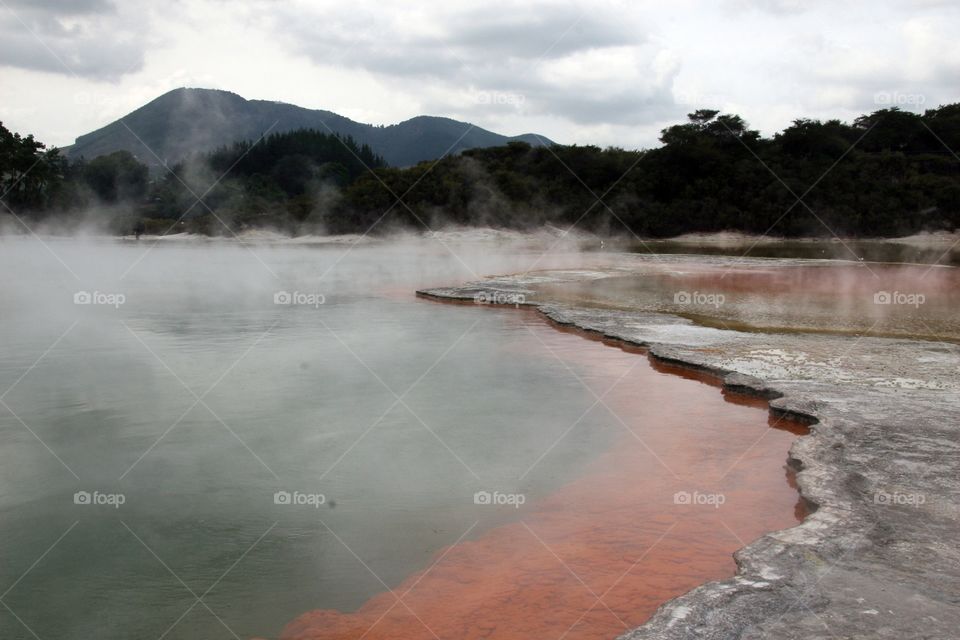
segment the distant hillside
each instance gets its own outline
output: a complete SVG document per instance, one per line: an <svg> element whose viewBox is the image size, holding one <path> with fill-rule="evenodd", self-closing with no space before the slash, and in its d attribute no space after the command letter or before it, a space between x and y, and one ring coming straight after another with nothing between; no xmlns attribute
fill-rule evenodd
<svg viewBox="0 0 960 640"><path fill-rule="evenodd" d="M468 149L497 146L519 140L538 147L541 138L546 144L553 144L549 139L531 134L509 137L448 118L421 116L390 126L376 126L357 122L328 111L308 109L285 103L260 100L248 100L229 91L181 88L168 92L119 120L76 139L76 143L63 149L72 158L84 157L88 159L122 150L130 151L142 162L152 167L175 163L191 153L207 151L238 141L258 139L264 132L278 133L305 128L351 136L360 144L367 144L390 165L401 167Z"/></svg>
<svg viewBox="0 0 960 640"><path fill-rule="evenodd" d="M579 145L542 147L515 140L501 146L467 149L429 164L393 168L362 139L369 128L339 118L342 132L356 131L347 139L314 128L270 133L261 143L237 142L197 156L195 162L149 176L149 169L124 149L83 162L69 162L31 137L0 128L0 223L24 226L22 215L34 220L59 218L72 225L100 224L116 232L232 234L251 229L270 229L291 235L363 233L434 229L447 225L529 229L548 224L603 233L630 233L640 238L723 231L792 237L900 237L921 232L960 230L960 166L952 150L960 148L960 106L959 102L916 113L887 107L847 122L799 118L781 132L766 138L737 115L701 108L661 132L662 147L642 151ZM141 134L166 143L162 152L173 158L192 147L173 147L175 140L190 140L195 147L201 133L208 133L208 144L222 142L209 108L192 111L208 116L202 126L179 113L177 120L154 121L154 130L141 126ZM422 118L376 131L403 131L423 146L458 132L431 125L464 126L444 120ZM241 107L249 103L228 94L190 93L186 96L222 99ZM219 108L221 130L241 117Z"/></svg>

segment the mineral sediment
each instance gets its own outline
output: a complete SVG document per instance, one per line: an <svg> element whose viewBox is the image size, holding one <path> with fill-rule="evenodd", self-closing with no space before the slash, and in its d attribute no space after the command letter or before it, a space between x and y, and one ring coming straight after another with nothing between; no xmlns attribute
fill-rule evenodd
<svg viewBox="0 0 960 640"><path fill-rule="evenodd" d="M722 378L727 388L768 398L771 410L810 422L811 435L796 439L786 456L797 471L798 489L812 511L800 525L765 535L734 554L739 571L732 579L706 584L663 605L647 623L621 637L627 640L766 638L960 638L960 380L960 345L927 341L798 333L757 333L709 328L673 315L636 310L593 308L539 294L538 285L598 279L609 275L602 271L548 272L495 278L458 287L423 290L417 294L434 299L533 306L551 321L650 349L650 357L712 373Z"/></svg>

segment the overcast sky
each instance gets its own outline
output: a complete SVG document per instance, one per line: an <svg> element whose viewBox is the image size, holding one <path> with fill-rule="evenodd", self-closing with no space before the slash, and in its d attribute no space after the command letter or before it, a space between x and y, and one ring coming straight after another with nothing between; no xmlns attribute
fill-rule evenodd
<svg viewBox="0 0 960 640"><path fill-rule="evenodd" d="M58 146L116 119L166 91L183 86L227 89L248 98L270 99L333 111L362 122L392 124L423 113L465 120L505 134L541 133L559 142L640 147L655 146L659 130L698 107L713 107L740 114L767 135L802 117L847 119L892 104L916 111L960 100L960 3L956 0L825 1L815 0L676 0L609 2L530 1L340 2L289 0L0 0L0 118L6 126Z"/></svg>

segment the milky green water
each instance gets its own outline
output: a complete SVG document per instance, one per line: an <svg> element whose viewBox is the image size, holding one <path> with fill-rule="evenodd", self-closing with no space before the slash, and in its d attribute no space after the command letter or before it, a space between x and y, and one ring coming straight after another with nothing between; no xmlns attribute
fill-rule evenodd
<svg viewBox="0 0 960 640"><path fill-rule="evenodd" d="M303 611L323 607L348 611L423 566L437 549L499 523L504 510L476 508L472 495L481 489L524 493L530 501L552 492L608 447L620 429L607 414L592 412L531 469L534 462L595 400L551 353L530 356L530 336L517 312L432 304L413 297L415 288L525 269L539 254L500 255L495 249L458 247L456 258L438 244L360 248L239 247L220 244L120 244L110 241L4 239L0 241L0 475L0 623L1 638L222 638L272 636ZM324 295L321 306L273 304L277 291ZM325 496L322 506L275 504L277 491ZM77 291L107 295L123 294L123 305L73 304ZM77 491L108 504L74 504Z"/></svg>

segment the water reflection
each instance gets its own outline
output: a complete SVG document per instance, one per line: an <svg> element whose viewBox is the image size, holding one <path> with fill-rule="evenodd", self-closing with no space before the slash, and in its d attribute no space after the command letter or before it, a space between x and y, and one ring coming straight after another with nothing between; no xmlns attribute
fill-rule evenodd
<svg viewBox="0 0 960 640"><path fill-rule="evenodd" d="M286 628L284 639L401 638L528 638L532 637L611 638L642 622L664 601L709 580L733 574L732 552L765 532L790 526L805 515L784 457L791 441L807 429L782 418L765 420L766 402L734 394L721 394L716 380L679 367L651 363L633 348L611 349L567 330L558 331L527 312L485 309L481 313L508 314L531 335L516 356L529 359L545 352L577 367L581 379L602 401L593 408L617 425L619 433L612 448L593 461L578 477L521 509L502 508L507 523L434 554L422 569L350 614L328 609L306 613Z"/></svg>

